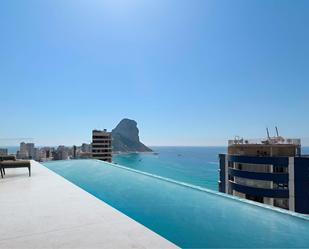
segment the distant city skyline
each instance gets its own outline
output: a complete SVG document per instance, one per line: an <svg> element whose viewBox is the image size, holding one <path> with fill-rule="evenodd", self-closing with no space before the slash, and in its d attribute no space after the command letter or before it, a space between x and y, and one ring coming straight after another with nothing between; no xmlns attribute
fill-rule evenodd
<svg viewBox="0 0 309 249"><path fill-rule="evenodd" d="M81 140L79 141L81 142L71 143L68 141L64 143L58 143L56 142L43 144L45 143L40 143L40 141L36 139L28 140L24 140L14 139L14 141L19 141L17 142L13 142L13 139L2 139L2 141L0 141L0 148L13 147L19 147L20 142L31 143L35 143L37 147L48 147L69 146L74 146L72 145L80 146L84 143L91 143L91 139L85 140L83 142L82 138L77 138L79 139L75 141ZM210 140L213 142L208 144L204 141L200 141L202 142L199 144L186 144L181 142L177 144L151 144L145 143L146 145L151 147L162 146L186 146L190 147L217 146L226 146L228 145L228 141L229 139L233 139L238 136L230 136L232 137L228 137L225 139L216 139ZM309 147L309 138L307 137L305 138L299 138L301 139L301 145L305 147ZM257 137L252 137L240 136L240 138L249 139L262 139L260 140L267 138L266 134L265 136ZM300 137L291 137L283 136L286 138L298 138ZM142 138L141 142L144 142L143 138ZM5 141L9 141L10 142L5 142ZM275 134L270 134L273 135Z"/></svg>
<svg viewBox="0 0 309 249"><path fill-rule="evenodd" d="M274 127L278 125L281 136L301 138L303 146L309 146L309 118L307 114L309 105L309 28L309 1L248 0L198 0L194 1L174 0L127 1L123 0L65 1L60 0L48 1L0 1L0 24L2 36L0 43L1 120L0 125L0 147L16 145L23 141L15 138L33 138L32 142L39 146L76 145L91 142L91 129L113 129L122 118L130 118L137 121L140 132L141 141L150 146L159 145L197 146L210 145L227 145L227 140L237 135L246 138L266 137L265 127L269 127L274 135Z"/></svg>

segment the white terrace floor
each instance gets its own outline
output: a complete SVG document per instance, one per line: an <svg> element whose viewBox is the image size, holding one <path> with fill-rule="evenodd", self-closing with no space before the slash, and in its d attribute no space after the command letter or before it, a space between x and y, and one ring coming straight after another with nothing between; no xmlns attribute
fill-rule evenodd
<svg viewBox="0 0 309 249"><path fill-rule="evenodd" d="M0 248L41 248L151 248L176 248L175 245L101 201L46 168L33 160L32 165L32 177L28 177L28 171L26 168L5 170L7 174L4 179L0 179Z"/></svg>

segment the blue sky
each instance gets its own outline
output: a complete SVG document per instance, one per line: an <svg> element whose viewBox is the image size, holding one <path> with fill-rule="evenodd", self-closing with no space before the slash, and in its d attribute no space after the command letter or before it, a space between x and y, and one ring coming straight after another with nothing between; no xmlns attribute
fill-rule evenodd
<svg viewBox="0 0 309 249"><path fill-rule="evenodd" d="M1 109L0 138L33 137L35 142L40 145L77 144L90 141L90 133L93 128L103 128L112 129L124 117L135 119L138 123L142 140L149 145L216 145L225 144L227 138L232 138L236 135L253 138L265 136L265 127L278 125L282 135L303 138L309 145L309 28L309 1L263 0L185 0L108 0L66 0L34 1L2 0L0 4L0 76L1 92L0 103ZM16 143L12 141L0 140L0 144Z"/></svg>

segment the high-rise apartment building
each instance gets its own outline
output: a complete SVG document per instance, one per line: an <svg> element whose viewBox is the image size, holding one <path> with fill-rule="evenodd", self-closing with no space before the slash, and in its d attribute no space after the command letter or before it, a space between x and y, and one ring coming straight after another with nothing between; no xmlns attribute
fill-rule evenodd
<svg viewBox="0 0 309 249"><path fill-rule="evenodd" d="M70 153L70 148L62 145L61 145L59 146L58 146L57 150L53 151L53 159L56 160L65 160L69 159Z"/></svg>
<svg viewBox="0 0 309 249"><path fill-rule="evenodd" d="M102 132L102 130L93 130L92 133L92 158L93 158L109 162L112 162L112 141L111 132L107 132L105 128Z"/></svg>
<svg viewBox="0 0 309 249"><path fill-rule="evenodd" d="M36 156L36 152L34 143L27 143L26 146L29 157L29 159L34 159Z"/></svg>
<svg viewBox="0 0 309 249"><path fill-rule="evenodd" d="M219 191L236 196L258 202L302 213L309 214L309 156L301 156L301 144L300 139L287 139L277 136L278 137L269 138L263 141L255 141L240 139L230 140L228 146L228 153L219 155L220 162L219 177Z"/></svg>
<svg viewBox="0 0 309 249"><path fill-rule="evenodd" d="M20 144L20 149L17 153L17 158L22 159L28 159L29 157L29 155L27 149L26 143L22 142Z"/></svg>
<svg viewBox="0 0 309 249"><path fill-rule="evenodd" d="M8 155L8 149L6 148L0 148L0 155Z"/></svg>
<svg viewBox="0 0 309 249"><path fill-rule="evenodd" d="M84 152L91 152L91 145L89 144L83 143L81 146L81 151Z"/></svg>
<svg viewBox="0 0 309 249"><path fill-rule="evenodd" d="M21 142L20 145L20 149L17 153L17 158L22 159L34 159L36 156L35 146L34 143L27 143Z"/></svg>

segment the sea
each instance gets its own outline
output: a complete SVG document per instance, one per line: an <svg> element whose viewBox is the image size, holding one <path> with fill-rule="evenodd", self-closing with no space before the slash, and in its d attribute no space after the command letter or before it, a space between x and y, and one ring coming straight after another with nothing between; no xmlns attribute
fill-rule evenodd
<svg viewBox="0 0 309 249"><path fill-rule="evenodd" d="M113 162L120 165L152 174L178 181L214 190L218 190L218 178L219 174L218 170L219 166L218 154L227 152L227 147L194 147L157 146L155 147L151 147L154 153L138 153L118 154L113 156ZM7 147L10 154L15 154L19 147L17 146L11 146ZM309 155L309 147L302 147L302 154Z"/></svg>
<svg viewBox="0 0 309 249"><path fill-rule="evenodd" d="M218 186L218 154L226 152L226 147L150 147L155 153L138 153L122 154L113 156L113 161L120 165L152 174L195 185L214 190L217 190Z"/></svg>

